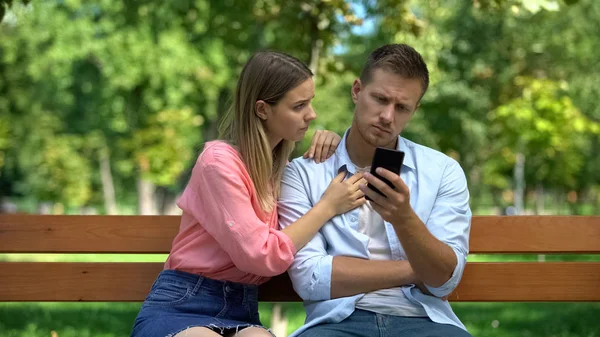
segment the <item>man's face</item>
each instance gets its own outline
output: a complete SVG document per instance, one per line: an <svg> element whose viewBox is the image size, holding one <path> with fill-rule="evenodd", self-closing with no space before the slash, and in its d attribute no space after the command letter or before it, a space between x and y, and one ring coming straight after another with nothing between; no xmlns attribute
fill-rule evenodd
<svg viewBox="0 0 600 337"><path fill-rule="evenodd" d="M372 71L371 81L364 86L358 78L354 83L352 89L352 97L355 104L355 110L353 124L362 138L370 145L374 147L393 147L396 143L397 138L410 120L418 106L423 91L420 79L406 79L401 76L379 68Z"/></svg>

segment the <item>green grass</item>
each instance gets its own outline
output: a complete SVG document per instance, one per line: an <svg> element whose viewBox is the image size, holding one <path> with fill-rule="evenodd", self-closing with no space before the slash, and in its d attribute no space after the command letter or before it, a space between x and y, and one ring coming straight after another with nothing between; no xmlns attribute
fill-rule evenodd
<svg viewBox="0 0 600 337"><path fill-rule="evenodd" d="M600 337L600 326L597 322L600 315L600 303L454 303L452 305L456 314L466 326L473 336L478 337Z"/></svg>
<svg viewBox="0 0 600 337"><path fill-rule="evenodd" d="M600 303L456 303L452 306L474 337L600 337L600 326L596 323L600 313ZM0 337L51 337L51 331L55 331L59 337L127 337L140 306L140 303L0 303ZM286 303L285 307L289 322L288 331L291 332L302 324L305 316L301 304L295 303ZM269 325L272 303L260 303L261 317L264 324Z"/></svg>
<svg viewBox="0 0 600 337"><path fill-rule="evenodd" d="M128 336L133 322L141 304L137 303L0 303L0 337L51 337L51 331L56 331L59 337L113 337Z"/></svg>

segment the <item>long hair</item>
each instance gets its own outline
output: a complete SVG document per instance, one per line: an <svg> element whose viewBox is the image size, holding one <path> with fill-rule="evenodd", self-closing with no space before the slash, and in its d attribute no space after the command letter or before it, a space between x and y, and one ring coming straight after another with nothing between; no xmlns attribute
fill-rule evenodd
<svg viewBox="0 0 600 337"><path fill-rule="evenodd" d="M299 60L287 54L271 51L256 53L247 61L239 78L233 104L223 119L219 129L221 139L225 140L238 147L241 156L256 189L259 203L265 211L272 211L279 194L281 177L286 164L295 144L291 141L283 140L272 150L261 120L256 113L256 101L261 100L271 105L277 104L287 92L293 89L313 75L309 68Z"/></svg>

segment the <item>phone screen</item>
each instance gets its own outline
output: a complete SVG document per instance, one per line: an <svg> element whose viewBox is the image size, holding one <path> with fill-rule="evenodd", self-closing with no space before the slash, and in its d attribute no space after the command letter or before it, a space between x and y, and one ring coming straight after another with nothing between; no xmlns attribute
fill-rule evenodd
<svg viewBox="0 0 600 337"><path fill-rule="evenodd" d="M372 174L392 188L394 188L393 184L388 180L382 177L376 173L376 169L380 167L384 168L399 175L404 158L405 153L401 151L389 149L378 147L375 152L372 163L370 171L371 175ZM377 188L370 184L366 185L368 187L380 195L385 196ZM367 196L365 196L367 200L372 200Z"/></svg>

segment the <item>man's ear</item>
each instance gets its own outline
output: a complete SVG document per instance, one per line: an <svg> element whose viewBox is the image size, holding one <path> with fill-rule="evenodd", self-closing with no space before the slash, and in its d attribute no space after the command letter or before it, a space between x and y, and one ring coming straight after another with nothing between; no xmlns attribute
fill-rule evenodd
<svg viewBox="0 0 600 337"><path fill-rule="evenodd" d="M351 89L351 93L353 102L356 104L358 100L358 95L359 93L362 89L362 84L360 80L360 79L357 78L354 82Z"/></svg>
<svg viewBox="0 0 600 337"><path fill-rule="evenodd" d="M419 101L416 106L411 115L411 118L415 113L420 107L421 105L421 102Z"/></svg>
<svg viewBox="0 0 600 337"><path fill-rule="evenodd" d="M267 110L271 108L270 107L267 103L262 100L258 100L256 103L255 108L256 114L261 120L266 121L268 117L268 115Z"/></svg>

